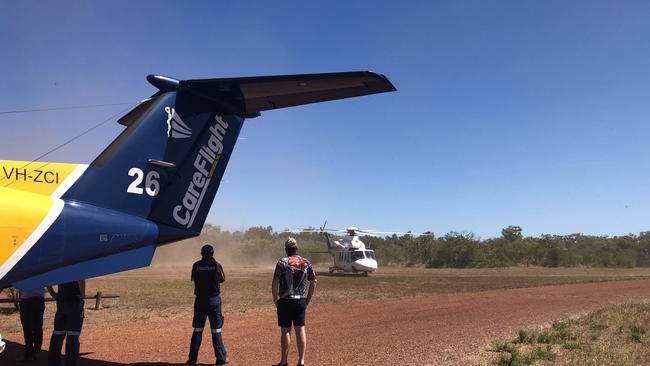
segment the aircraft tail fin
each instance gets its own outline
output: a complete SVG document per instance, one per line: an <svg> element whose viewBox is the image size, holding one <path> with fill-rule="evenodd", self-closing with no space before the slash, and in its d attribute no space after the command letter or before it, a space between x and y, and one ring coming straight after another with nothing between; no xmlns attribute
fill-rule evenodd
<svg viewBox="0 0 650 366"><path fill-rule="evenodd" d="M223 113L209 101L195 97L187 90L178 89L174 91L159 92L118 121L127 127L89 166L81 177L62 198L69 200L75 200L149 219L158 223L198 234L202 228L244 121L240 116Z"/></svg>
<svg viewBox="0 0 650 366"><path fill-rule="evenodd" d="M196 234L200 233L241 130L244 119L259 116L260 111L396 90L384 76L368 72L348 72L343 73L190 80L181 81L161 76L150 75L146 79L159 90L119 120L126 128L92 163L62 198L73 201L79 201L146 218L163 225Z"/></svg>

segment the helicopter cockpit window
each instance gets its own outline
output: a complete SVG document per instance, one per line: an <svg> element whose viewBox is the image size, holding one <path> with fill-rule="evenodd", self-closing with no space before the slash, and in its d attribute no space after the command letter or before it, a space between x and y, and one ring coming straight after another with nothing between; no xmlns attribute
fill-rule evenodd
<svg viewBox="0 0 650 366"><path fill-rule="evenodd" d="M352 261L360 260L365 258L364 253L363 251L354 251L352 254Z"/></svg>
<svg viewBox="0 0 650 366"><path fill-rule="evenodd" d="M374 251L366 251L365 254L367 258L376 259L375 256L375 255Z"/></svg>

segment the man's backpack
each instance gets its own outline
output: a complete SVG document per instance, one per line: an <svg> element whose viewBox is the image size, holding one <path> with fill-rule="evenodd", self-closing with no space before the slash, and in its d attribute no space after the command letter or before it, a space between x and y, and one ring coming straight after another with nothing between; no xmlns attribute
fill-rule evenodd
<svg viewBox="0 0 650 366"><path fill-rule="evenodd" d="M300 299L306 297L305 290L305 285L310 265L309 261L299 256L282 257L279 262L281 271L280 279L281 283L281 289L280 298L287 298Z"/></svg>

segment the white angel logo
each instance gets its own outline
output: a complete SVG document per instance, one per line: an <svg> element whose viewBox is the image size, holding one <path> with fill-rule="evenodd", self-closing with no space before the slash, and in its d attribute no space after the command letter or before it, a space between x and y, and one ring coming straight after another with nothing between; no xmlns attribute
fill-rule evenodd
<svg viewBox="0 0 650 366"><path fill-rule="evenodd" d="M164 108L168 115L167 122L168 127L167 132L168 137L177 138L187 138L191 137L192 129L185 124L181 118L176 112L174 108L168 107Z"/></svg>

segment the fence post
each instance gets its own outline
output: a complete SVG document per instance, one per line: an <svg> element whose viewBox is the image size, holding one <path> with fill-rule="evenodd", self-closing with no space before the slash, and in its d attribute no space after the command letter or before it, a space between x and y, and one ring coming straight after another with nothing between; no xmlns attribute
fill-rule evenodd
<svg viewBox="0 0 650 366"><path fill-rule="evenodd" d="M97 292L95 299L96 299L95 310L99 310L100 309L102 294L102 292Z"/></svg>
<svg viewBox="0 0 650 366"><path fill-rule="evenodd" d="M19 304L20 296L19 291L13 288L10 288L9 290L10 294L10 298L13 300L13 304L15 309L15 311L19 311Z"/></svg>

